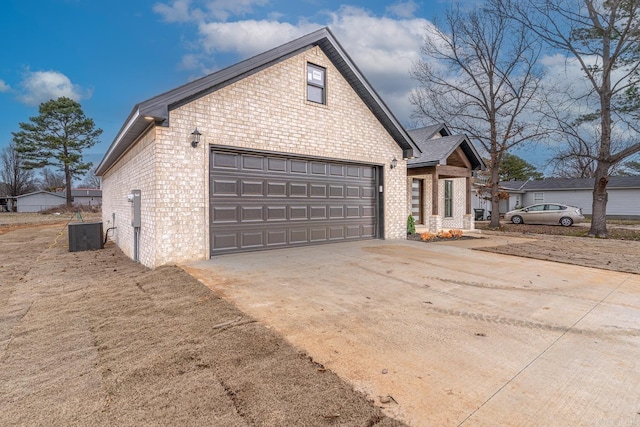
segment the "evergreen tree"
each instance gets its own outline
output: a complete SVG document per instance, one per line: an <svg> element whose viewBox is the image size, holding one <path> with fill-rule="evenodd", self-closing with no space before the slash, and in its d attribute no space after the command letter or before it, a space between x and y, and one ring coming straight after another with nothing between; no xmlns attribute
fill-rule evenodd
<svg viewBox="0 0 640 427"><path fill-rule="evenodd" d="M82 151L95 145L102 130L96 128L93 120L86 117L79 103L65 97L61 97L56 100L52 100L42 103L39 108L39 116L29 118L31 122L19 124L21 131L13 133L13 139L17 151L23 160L22 167L28 170L54 166L64 173L67 206L71 206L72 202L71 193L71 185L74 178L84 175L91 168L92 163L84 163L82 157Z"/></svg>

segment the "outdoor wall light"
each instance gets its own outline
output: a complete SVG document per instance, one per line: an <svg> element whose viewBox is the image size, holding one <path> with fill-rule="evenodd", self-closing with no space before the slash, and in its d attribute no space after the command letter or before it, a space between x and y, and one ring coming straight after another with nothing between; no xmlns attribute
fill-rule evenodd
<svg viewBox="0 0 640 427"><path fill-rule="evenodd" d="M200 138L201 134L196 127L194 131L190 134L192 135L192 139L191 144L193 148L196 148L198 145L200 141Z"/></svg>
<svg viewBox="0 0 640 427"><path fill-rule="evenodd" d="M391 162L390 167L392 169L394 169L397 165L397 160L394 155L394 157Z"/></svg>

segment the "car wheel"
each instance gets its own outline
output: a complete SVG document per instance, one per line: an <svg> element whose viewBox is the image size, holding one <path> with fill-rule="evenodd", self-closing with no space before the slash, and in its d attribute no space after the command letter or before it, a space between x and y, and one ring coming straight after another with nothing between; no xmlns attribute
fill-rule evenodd
<svg viewBox="0 0 640 427"><path fill-rule="evenodd" d="M560 224L567 227L572 225L573 224L573 220L571 218L567 217L564 217L560 219Z"/></svg>
<svg viewBox="0 0 640 427"><path fill-rule="evenodd" d="M511 218L511 222L514 224L522 224L523 222L523 218L517 215Z"/></svg>

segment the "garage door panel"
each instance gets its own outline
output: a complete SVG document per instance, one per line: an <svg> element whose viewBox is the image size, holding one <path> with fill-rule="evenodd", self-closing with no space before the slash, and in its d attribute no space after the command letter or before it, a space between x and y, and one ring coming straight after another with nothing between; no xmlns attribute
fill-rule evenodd
<svg viewBox="0 0 640 427"><path fill-rule="evenodd" d="M241 213L240 220L244 222L255 222L260 221L260 222L264 221L264 210L262 206L244 206L240 207Z"/></svg>
<svg viewBox="0 0 640 427"><path fill-rule="evenodd" d="M368 237L372 238L376 236L375 235L376 231L374 226L372 225L362 225L362 229L361 232L363 237Z"/></svg>
<svg viewBox="0 0 640 427"><path fill-rule="evenodd" d="M307 228L294 228L289 230L289 244L303 244L309 242L309 234Z"/></svg>
<svg viewBox="0 0 640 427"><path fill-rule="evenodd" d="M362 186L361 189L362 194L362 198L371 199L375 199L376 193L375 194L375 189L374 187Z"/></svg>
<svg viewBox="0 0 640 427"><path fill-rule="evenodd" d="M306 183L297 182L293 182L289 184L289 195L292 197L307 197L309 193L308 192L308 184Z"/></svg>
<svg viewBox="0 0 640 427"><path fill-rule="evenodd" d="M308 207L306 205L304 206L290 206L289 211L289 219L292 220L305 220L309 219L308 211Z"/></svg>
<svg viewBox="0 0 640 427"><path fill-rule="evenodd" d="M274 173L286 173L287 169L286 170L287 163L286 159L281 158L267 157L267 172Z"/></svg>
<svg viewBox="0 0 640 427"><path fill-rule="evenodd" d="M359 238L361 235L361 226L359 225L346 225L345 228L346 234L346 238Z"/></svg>
<svg viewBox="0 0 640 427"><path fill-rule="evenodd" d="M344 165L331 164L329 165L330 171L330 175L335 177L337 176L341 177L344 176Z"/></svg>
<svg viewBox="0 0 640 427"><path fill-rule="evenodd" d="M281 221L287 219L287 206L267 206L267 221Z"/></svg>
<svg viewBox="0 0 640 427"><path fill-rule="evenodd" d="M263 181L242 180L241 185L241 196L251 196L256 195L261 196L264 194L264 190Z"/></svg>
<svg viewBox="0 0 640 427"><path fill-rule="evenodd" d="M315 162L311 162L311 174L314 175L319 175L326 176L327 174L327 169L328 165L325 163Z"/></svg>
<svg viewBox="0 0 640 427"><path fill-rule="evenodd" d="M216 248L217 251L226 251L234 249L239 249L237 234L234 232L230 233L226 233L220 232L213 235L212 246Z"/></svg>
<svg viewBox="0 0 640 427"><path fill-rule="evenodd" d="M349 164L320 159L288 158L284 155L245 152L214 148L211 153L210 188L211 192L210 211L211 255L217 254L331 242L350 239L376 238L378 230L377 170L375 166Z"/></svg>
<svg viewBox="0 0 640 427"><path fill-rule="evenodd" d="M238 188L238 180L232 179L234 180L226 179L212 179L211 190L214 195L239 195Z"/></svg>
<svg viewBox="0 0 640 427"><path fill-rule="evenodd" d="M332 219L340 219L344 218L344 206L340 205L341 206L329 206L329 218Z"/></svg>
<svg viewBox="0 0 640 427"><path fill-rule="evenodd" d="M212 164L215 168L232 169L238 169L238 163L239 155L231 153L217 153L213 160Z"/></svg>
<svg viewBox="0 0 640 427"><path fill-rule="evenodd" d="M238 222L237 210L237 206L215 206L211 208L211 218L212 222L217 223L227 223L231 222L236 223Z"/></svg>
<svg viewBox="0 0 640 427"><path fill-rule="evenodd" d="M347 176L350 177L356 177L356 178L360 176L360 172L361 168L358 166L348 166L347 169Z"/></svg>
<svg viewBox="0 0 640 427"><path fill-rule="evenodd" d="M266 233L267 238L266 245L269 246L284 246L288 244L287 235L287 230L268 230Z"/></svg>
<svg viewBox="0 0 640 427"><path fill-rule="evenodd" d="M286 196L287 192L287 182L279 182L267 181L266 188L266 196L271 197Z"/></svg>
<svg viewBox="0 0 640 427"><path fill-rule="evenodd" d="M325 206L310 206L310 219L313 220L322 220L327 219L327 207Z"/></svg>
<svg viewBox="0 0 640 427"><path fill-rule="evenodd" d="M327 193L328 193L326 184L310 184L310 196L313 197L319 197L323 198L327 197Z"/></svg>
<svg viewBox="0 0 640 427"><path fill-rule="evenodd" d="M362 187L356 186L346 186L346 197L349 198L360 198L361 188Z"/></svg>
<svg viewBox="0 0 640 427"><path fill-rule="evenodd" d="M332 198L337 198L344 197L344 186L342 185L330 185L329 188L329 197Z"/></svg>
<svg viewBox="0 0 640 427"><path fill-rule="evenodd" d="M242 169L247 170L257 170L262 171L264 168L264 163L265 159L263 156L247 155L246 154L242 156Z"/></svg>
<svg viewBox="0 0 640 427"><path fill-rule="evenodd" d="M323 242L328 240L328 229L327 227L323 227L315 228L312 227L310 230L310 241L313 242Z"/></svg>
<svg viewBox="0 0 640 427"><path fill-rule="evenodd" d="M260 231L256 231L252 232L241 232L241 243L242 241L241 248L259 248L264 246L264 232Z"/></svg>
<svg viewBox="0 0 640 427"><path fill-rule="evenodd" d="M308 172L308 163L307 161L295 160L291 160L290 163L290 170L292 174L307 174Z"/></svg>

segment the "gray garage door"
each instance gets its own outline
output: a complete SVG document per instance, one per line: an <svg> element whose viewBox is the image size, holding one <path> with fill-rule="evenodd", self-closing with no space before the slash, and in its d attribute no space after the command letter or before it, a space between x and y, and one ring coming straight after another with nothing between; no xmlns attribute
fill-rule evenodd
<svg viewBox="0 0 640 427"><path fill-rule="evenodd" d="M378 233L378 217L377 166L352 164L320 159L294 158L276 154L231 151L226 149L213 148L211 152L210 191L210 229L211 255L349 240L376 238Z"/></svg>

